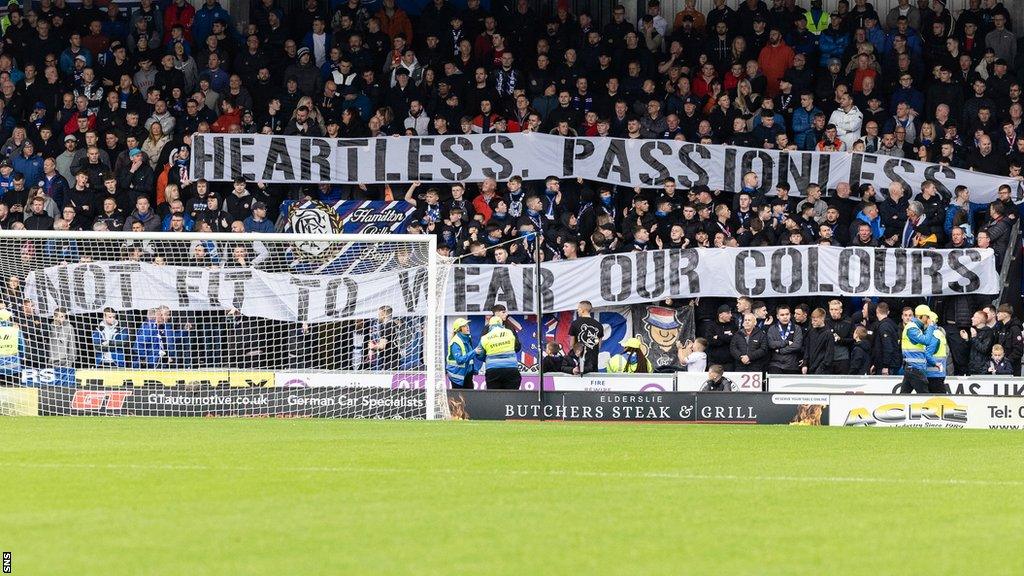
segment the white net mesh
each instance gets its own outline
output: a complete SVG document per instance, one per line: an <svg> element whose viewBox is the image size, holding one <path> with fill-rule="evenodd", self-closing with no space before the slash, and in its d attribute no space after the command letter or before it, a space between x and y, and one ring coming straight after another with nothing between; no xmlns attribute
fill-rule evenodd
<svg viewBox="0 0 1024 576"><path fill-rule="evenodd" d="M436 417L445 415L444 381L438 358L443 317L440 285L448 263L437 265L434 241L429 236L245 235L57 233L6 233L0 239L0 272L5 280L0 298L10 317L0 325L0 412L31 412L34 399L40 414L230 415L245 416Z"/></svg>

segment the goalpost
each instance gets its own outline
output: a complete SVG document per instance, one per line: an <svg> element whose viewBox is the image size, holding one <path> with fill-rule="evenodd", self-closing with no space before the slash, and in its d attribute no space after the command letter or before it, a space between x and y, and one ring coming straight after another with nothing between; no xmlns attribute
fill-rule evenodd
<svg viewBox="0 0 1024 576"><path fill-rule="evenodd" d="M285 417L446 418L448 412L444 363L444 287L452 262L438 257L434 235L121 233L3 231L0 242L0 414L208 415ZM4 342L19 333L17 346Z"/></svg>

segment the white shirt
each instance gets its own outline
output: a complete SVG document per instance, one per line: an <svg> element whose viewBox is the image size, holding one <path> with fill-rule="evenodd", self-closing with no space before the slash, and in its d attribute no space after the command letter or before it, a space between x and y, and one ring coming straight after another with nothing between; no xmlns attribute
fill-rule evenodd
<svg viewBox="0 0 1024 576"><path fill-rule="evenodd" d="M689 354L686 361L687 364L686 371L692 373L701 373L706 372L707 364L707 356L705 352L699 351L694 351Z"/></svg>
<svg viewBox="0 0 1024 576"><path fill-rule="evenodd" d="M312 34L313 44L313 50L314 60L317 67L322 67L326 60L326 34L316 34Z"/></svg>

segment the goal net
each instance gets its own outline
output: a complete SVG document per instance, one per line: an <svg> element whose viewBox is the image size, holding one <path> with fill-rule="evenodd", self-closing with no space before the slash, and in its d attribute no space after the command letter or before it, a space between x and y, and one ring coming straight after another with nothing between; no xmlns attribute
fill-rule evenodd
<svg viewBox="0 0 1024 576"><path fill-rule="evenodd" d="M0 235L0 306L0 414L89 415L440 418L448 411L442 362L443 285L449 263L438 261L434 236L311 234L78 233L19 231Z"/></svg>

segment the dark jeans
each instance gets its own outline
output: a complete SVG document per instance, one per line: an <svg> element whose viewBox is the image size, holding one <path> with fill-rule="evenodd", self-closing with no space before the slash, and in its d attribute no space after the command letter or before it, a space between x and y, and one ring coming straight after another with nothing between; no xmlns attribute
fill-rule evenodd
<svg viewBox="0 0 1024 576"><path fill-rule="evenodd" d="M832 373L839 375L848 375L850 370L850 359L839 360L833 359L832 366Z"/></svg>
<svg viewBox="0 0 1024 576"><path fill-rule="evenodd" d="M945 394L949 393L949 389L945 382L945 377L927 377L928 385L928 392L932 394Z"/></svg>
<svg viewBox="0 0 1024 576"><path fill-rule="evenodd" d="M929 393L929 380L922 371L915 368L907 368L904 370L903 379L900 388L900 394L908 394L913 391L919 394L925 394Z"/></svg>
<svg viewBox="0 0 1024 576"><path fill-rule="evenodd" d="M514 368L488 368L486 372L486 381L487 389L492 390L519 390L521 383L521 375L518 369Z"/></svg>

